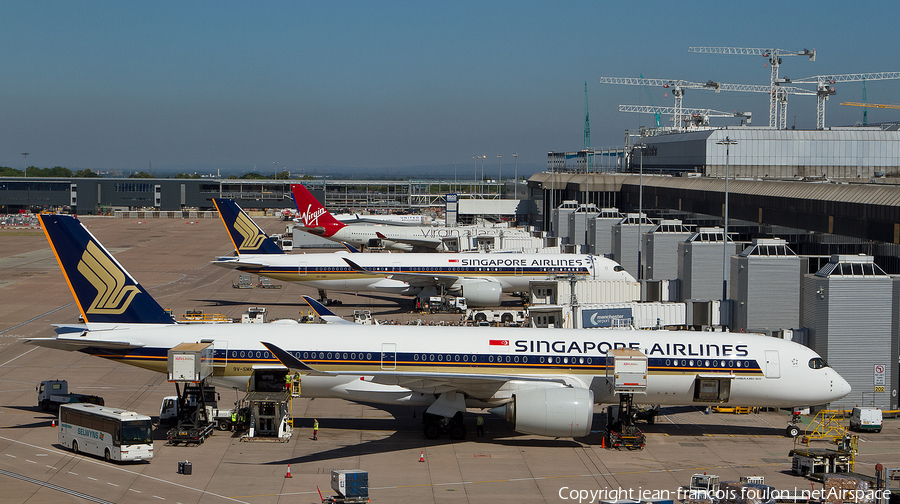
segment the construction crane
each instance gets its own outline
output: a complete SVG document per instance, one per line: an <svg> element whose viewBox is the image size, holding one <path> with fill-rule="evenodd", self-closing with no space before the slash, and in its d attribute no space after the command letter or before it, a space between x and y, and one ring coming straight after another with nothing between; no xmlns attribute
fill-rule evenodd
<svg viewBox="0 0 900 504"><path fill-rule="evenodd" d="M591 150L591 139L590 132L589 113L588 100L587 81L585 81L585 115L584 138L584 150Z"/></svg>
<svg viewBox="0 0 900 504"><path fill-rule="evenodd" d="M770 87L763 85L751 85L720 83L709 81L705 83L700 83L674 79L655 79L643 78L639 79L616 77L601 77L599 82L607 84L638 85L645 85L660 86L671 89L675 102L675 116L680 117L682 113L678 111L683 108L683 97L686 89L703 89L716 91L771 93ZM779 85L778 89L780 93L779 100L782 123L786 123L787 103L787 96L792 94L797 95L816 95L815 91L796 87Z"/></svg>
<svg viewBox="0 0 900 504"><path fill-rule="evenodd" d="M677 109L673 107L657 107L633 105L619 105L619 112L652 113L670 115L674 116L673 121L676 128L678 127L678 121L690 122L696 126L708 126L710 117L740 117L745 118L748 126L752 119L752 113L740 111L732 112L725 112L709 109L687 108Z"/></svg>
<svg viewBox="0 0 900 504"><path fill-rule="evenodd" d="M863 103L857 102L843 102L839 105L853 106L866 107L888 109L900 109L900 105L884 104Z"/></svg>
<svg viewBox="0 0 900 504"><path fill-rule="evenodd" d="M784 79L783 81L787 83L813 83L817 85L817 129L822 130L825 126L825 102L829 96L834 95L835 91L833 85L838 82L849 82L871 80L885 80L900 79L900 72L878 72L876 73L837 74L813 76L801 79Z"/></svg>
<svg viewBox="0 0 900 504"><path fill-rule="evenodd" d="M815 61L816 50L787 51L780 49L748 48L720 47L689 47L689 52L696 53L763 56L768 58L771 69L771 76L769 90L771 94L770 101L769 127L784 129L786 125L786 112L782 111L780 115L781 121L776 122L779 117L779 109L786 106L786 99L783 88L779 88L779 69L782 56L808 56L810 61Z"/></svg>
<svg viewBox="0 0 900 504"><path fill-rule="evenodd" d="M585 81L585 115L584 138L584 148L587 158L586 160L587 164L587 172L590 172L592 167L591 158L591 141L590 132L589 113L588 100L587 81Z"/></svg>

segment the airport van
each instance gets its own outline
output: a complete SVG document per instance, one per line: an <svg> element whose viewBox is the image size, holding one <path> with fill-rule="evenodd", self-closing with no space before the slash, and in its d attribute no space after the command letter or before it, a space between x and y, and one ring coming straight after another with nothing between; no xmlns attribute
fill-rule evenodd
<svg viewBox="0 0 900 504"><path fill-rule="evenodd" d="M850 430L861 431L881 432L883 424L883 418L882 411L877 408L862 408L856 407L852 410L849 424Z"/></svg>

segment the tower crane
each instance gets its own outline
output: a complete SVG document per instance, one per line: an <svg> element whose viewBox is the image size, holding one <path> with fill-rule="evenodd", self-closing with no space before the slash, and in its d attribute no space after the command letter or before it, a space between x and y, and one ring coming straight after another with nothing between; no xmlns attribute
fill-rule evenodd
<svg viewBox="0 0 900 504"><path fill-rule="evenodd" d="M816 50L787 51L780 49L748 48L722 47L689 47L689 52L696 53L763 56L768 58L771 69L771 76L769 90L771 94L770 101L769 126L773 128L785 129L786 123L786 111L781 111L780 118L780 124L776 124L776 120L779 116L779 109L786 106L786 99L784 88L779 87L780 82L778 75L782 56L808 56L810 61L815 61Z"/></svg>
<svg viewBox="0 0 900 504"><path fill-rule="evenodd" d="M879 72L875 73L837 74L813 76L801 79L784 79L784 82L793 83L813 83L817 85L817 129L822 130L825 126L825 102L829 96L836 94L833 85L838 82L849 82L871 80L883 80L900 79L900 72Z"/></svg>
<svg viewBox="0 0 900 504"><path fill-rule="evenodd" d="M888 109L900 109L900 105L886 104L861 103L861 102L843 102L839 105L866 107Z"/></svg>
<svg viewBox="0 0 900 504"><path fill-rule="evenodd" d="M714 91L771 93L771 87L763 85L752 85L719 83L711 81L700 83L674 79L664 79L608 77L601 77L599 82L607 84L638 85L645 85L660 86L671 89L675 102L675 116L680 117L682 113L678 112L683 108L683 97L686 89L705 89ZM787 103L787 95L816 95L816 91L795 87L794 86L777 86L780 95L779 100L782 124L786 123Z"/></svg>
<svg viewBox="0 0 900 504"><path fill-rule="evenodd" d="M633 105L619 105L619 112L656 113L670 115L674 115L674 121L677 127L678 120L686 120L689 118L695 126L705 126L709 124L709 118L714 117L741 117L746 119L748 126L752 119L752 113L740 111L732 112L723 112L710 109L686 108L677 109L673 107L657 107Z"/></svg>

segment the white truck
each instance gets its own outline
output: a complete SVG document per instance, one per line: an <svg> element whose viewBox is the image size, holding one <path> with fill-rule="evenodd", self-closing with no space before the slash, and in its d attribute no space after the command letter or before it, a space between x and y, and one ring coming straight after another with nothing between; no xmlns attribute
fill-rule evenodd
<svg viewBox="0 0 900 504"><path fill-rule="evenodd" d="M883 415L881 410L877 408L866 408L854 407L851 412L851 416L849 422L849 429L860 432L865 431L869 431L877 433L881 431L883 426Z"/></svg>
<svg viewBox="0 0 900 504"><path fill-rule="evenodd" d="M165 396L160 407L159 419L160 425L173 426L178 419L178 396ZM233 409L221 409L212 405L207 405L206 408L208 417L218 430L223 431L230 430L232 425L232 417Z"/></svg>
<svg viewBox="0 0 900 504"><path fill-rule="evenodd" d="M67 380L47 380L41 382L36 388L38 395L38 405L42 411L48 411L52 408L57 408L62 404L85 403L95 404L101 406L105 405L102 397L92 395L73 393L68 393Z"/></svg>
<svg viewBox="0 0 900 504"><path fill-rule="evenodd" d="M467 309L466 312L465 320L476 325L509 326L522 326L527 320L528 316L526 310L506 309Z"/></svg>

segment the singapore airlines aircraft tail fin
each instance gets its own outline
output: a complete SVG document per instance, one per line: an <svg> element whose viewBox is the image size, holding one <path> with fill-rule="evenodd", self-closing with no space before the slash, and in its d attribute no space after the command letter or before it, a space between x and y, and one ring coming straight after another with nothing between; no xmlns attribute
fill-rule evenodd
<svg viewBox="0 0 900 504"><path fill-rule="evenodd" d="M284 254L283 250L231 199L224 199L214 198L213 201L217 208L224 225L228 231L234 246L238 254Z"/></svg>
<svg viewBox="0 0 900 504"><path fill-rule="evenodd" d="M116 260L80 221L69 215L39 215L42 227L86 323L137 324L174 324L174 320Z"/></svg>

